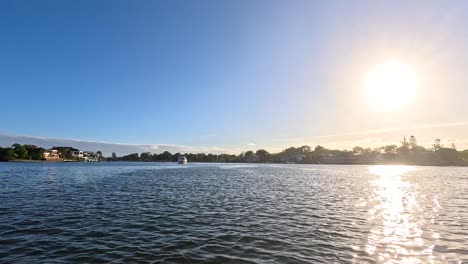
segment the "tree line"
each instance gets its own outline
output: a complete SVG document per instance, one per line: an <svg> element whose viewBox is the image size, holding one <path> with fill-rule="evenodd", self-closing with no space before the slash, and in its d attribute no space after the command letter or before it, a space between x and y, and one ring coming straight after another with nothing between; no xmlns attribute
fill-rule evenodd
<svg viewBox="0 0 468 264"><path fill-rule="evenodd" d="M12 147L2 148L0 146L0 161L6 161L18 159L21 160L42 160L45 149L34 145L21 145L16 143L11 146Z"/></svg>
<svg viewBox="0 0 468 264"><path fill-rule="evenodd" d="M420 165L449 166L464 166L468 165L468 150L461 151L457 151L455 145L448 147L443 146L440 139L436 139L430 148L426 148L417 144L417 140L414 136L410 136L408 141L405 137L399 145L388 145L371 149L372 148L354 147L351 151L345 150L332 150L319 145L313 149L309 146L291 147L277 153L271 153L263 149L243 152L238 155L224 154L184 153L189 162L209 162L232 163L286 163L309 164L397 164ZM130 161L153 162L175 162L182 153L177 153L173 154L167 151L159 154L153 154L149 152L145 152L140 154L135 153L119 157L114 153L111 158L107 158L107 161Z"/></svg>
<svg viewBox="0 0 468 264"><path fill-rule="evenodd" d="M27 144L23 145L16 143L9 147L4 148L0 147L0 161L28 160L44 160L44 153L47 149L33 145ZM55 146L50 149L59 151L61 159L79 161L78 158L73 156L72 153L74 151L78 151L78 149L71 147L57 147ZM101 157L103 152L97 151L95 156Z"/></svg>
<svg viewBox="0 0 468 264"><path fill-rule="evenodd" d="M410 136L408 141L405 137L399 145L388 145L371 149L372 148L355 147L351 150L332 150L319 145L313 149L309 146L291 147L277 153L271 153L263 149L243 152L238 155L226 154L184 153L189 162L209 162L232 163L287 163L310 164L397 164L420 165L451 166L464 166L468 165L468 150L461 151L457 151L455 145L446 148L442 143L440 139L436 139L430 148L426 148L417 144L417 140L414 136ZM0 148L0 161L21 160L44 160L43 155L46 149L33 145L27 145L14 144L10 147ZM140 154L135 153L119 157L114 153L104 161L129 161L152 162L176 162L182 153L171 153L167 151L157 154L146 152ZM72 152L78 150L71 147L52 147L60 152L63 159L73 159ZM96 154L101 157L102 153L99 150Z"/></svg>

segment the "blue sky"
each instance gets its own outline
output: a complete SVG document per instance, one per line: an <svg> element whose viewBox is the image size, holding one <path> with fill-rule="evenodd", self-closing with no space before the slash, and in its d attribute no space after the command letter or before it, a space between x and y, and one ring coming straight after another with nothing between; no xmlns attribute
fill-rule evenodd
<svg viewBox="0 0 468 264"><path fill-rule="evenodd" d="M291 145L322 144L338 148L347 148L354 143L379 144L398 140L408 133L419 134L422 142L429 142L437 137L463 145L467 142L468 121L466 80L467 58L466 4L461 1L387 1L221 1L0 1L0 77L1 101L5 113L0 116L0 134L131 144L162 144L237 151L250 148L280 149ZM368 105L362 95L360 82L368 69L390 57L417 65L424 87L413 105L396 113L380 113ZM370 136L366 131L389 131L393 133L373 132Z"/></svg>

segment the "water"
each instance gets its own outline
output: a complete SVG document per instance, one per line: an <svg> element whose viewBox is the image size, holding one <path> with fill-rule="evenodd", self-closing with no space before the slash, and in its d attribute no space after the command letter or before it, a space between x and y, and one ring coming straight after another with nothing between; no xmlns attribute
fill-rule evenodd
<svg viewBox="0 0 468 264"><path fill-rule="evenodd" d="M102 163L98 164L44 163L0 163L0 263L64 263L75 262L98 263L158 263L390 263L468 263L468 168L385 166L260 165L228 164L197 164L181 165L161 163Z"/></svg>

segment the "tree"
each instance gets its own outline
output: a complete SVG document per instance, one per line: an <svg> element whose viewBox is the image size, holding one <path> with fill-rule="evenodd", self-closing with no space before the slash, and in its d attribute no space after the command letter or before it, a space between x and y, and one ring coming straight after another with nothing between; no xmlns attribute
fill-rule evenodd
<svg viewBox="0 0 468 264"><path fill-rule="evenodd" d="M318 145L317 145L314 150L314 152L318 154L322 154L326 152L326 148L322 147L324 146Z"/></svg>
<svg viewBox="0 0 468 264"><path fill-rule="evenodd" d="M436 151L440 150L441 146L442 148L441 144L441 140L439 139L435 139L433 146L433 151Z"/></svg>
<svg viewBox="0 0 468 264"><path fill-rule="evenodd" d="M298 148L298 150L304 154L310 153L311 151L311 147L307 145L305 145Z"/></svg>
<svg viewBox="0 0 468 264"><path fill-rule="evenodd" d="M158 155L158 157L160 161L164 161L168 162L171 161L172 157L172 154L170 152L166 151L164 151L164 152Z"/></svg>
<svg viewBox="0 0 468 264"><path fill-rule="evenodd" d="M113 160L117 159L117 154L114 152L112 152L111 156Z"/></svg>
<svg viewBox="0 0 468 264"><path fill-rule="evenodd" d="M139 154L137 153L132 153L134 154L130 154L122 157L121 159L124 161L139 161Z"/></svg>
<svg viewBox="0 0 468 264"><path fill-rule="evenodd" d="M402 147L406 147L407 149L409 147L409 143L407 141L405 136L403 140L401 143Z"/></svg>
<svg viewBox="0 0 468 264"><path fill-rule="evenodd" d="M254 152L249 150L250 151L245 152L244 155L244 161L249 162L254 162L256 161L255 157L256 159Z"/></svg>
<svg viewBox="0 0 468 264"><path fill-rule="evenodd" d="M140 158L141 161L151 161L151 153L149 152L143 152L145 153L141 153Z"/></svg>
<svg viewBox="0 0 468 264"><path fill-rule="evenodd" d="M34 160L41 160L45 151L45 149L38 147L34 145L23 145L23 149L24 147L26 149L28 154L27 159Z"/></svg>
<svg viewBox="0 0 468 264"><path fill-rule="evenodd" d="M311 149L310 147L305 145L298 148L292 147L288 148L284 150L278 154L280 161L290 163L288 162L297 163L304 163L304 161L311 159ZM319 147L317 145L316 149Z"/></svg>
<svg viewBox="0 0 468 264"><path fill-rule="evenodd" d="M14 150L15 149L21 148L23 146L17 143L15 143L10 147Z"/></svg>
<svg viewBox="0 0 468 264"><path fill-rule="evenodd" d="M13 152L16 159L28 159L28 153L27 149L23 146L17 143L16 143L12 145Z"/></svg>
<svg viewBox="0 0 468 264"><path fill-rule="evenodd" d="M255 152L255 156L257 157L259 162L269 162L271 161L270 157L270 153L267 151L263 149L260 149Z"/></svg>
<svg viewBox="0 0 468 264"><path fill-rule="evenodd" d="M416 147L417 145L417 141L414 135L411 135L409 141L408 146L409 144L409 148L411 148L411 149Z"/></svg>
<svg viewBox="0 0 468 264"><path fill-rule="evenodd" d="M217 160L217 155L209 153L207 156L205 161L208 162L216 162Z"/></svg>
<svg viewBox="0 0 468 264"><path fill-rule="evenodd" d="M357 146L353 148L352 152L355 154L361 154L365 151L364 150L362 147L358 146Z"/></svg>
<svg viewBox="0 0 468 264"><path fill-rule="evenodd" d="M73 159L72 150L69 148L64 148L59 150L60 152L61 154L62 152L62 157L67 160L69 160Z"/></svg>
<svg viewBox="0 0 468 264"><path fill-rule="evenodd" d="M385 163L396 163L397 161L397 153L398 149L397 145L386 145L388 146L381 147L381 153L380 157L382 162Z"/></svg>
<svg viewBox="0 0 468 264"><path fill-rule="evenodd" d="M98 150L96 153L96 156L98 161L102 161L103 157L102 151Z"/></svg>
<svg viewBox="0 0 468 264"><path fill-rule="evenodd" d="M327 154L328 150L322 146L321 145L317 145L312 152L308 154L307 160L312 163L323 163L324 159L324 156Z"/></svg>
<svg viewBox="0 0 468 264"><path fill-rule="evenodd" d="M401 157L403 157L409 153L409 144L406 139L406 137L405 136L402 142L401 141L401 145L397 150L397 154ZM404 157L403 159L405 159Z"/></svg>
<svg viewBox="0 0 468 264"><path fill-rule="evenodd" d="M440 165L445 166L462 165L463 161L459 154L455 149L449 148L441 148L436 152L434 154L436 159L435 162L434 161L432 165Z"/></svg>
<svg viewBox="0 0 468 264"><path fill-rule="evenodd" d="M0 161L8 161L14 159L15 157L13 150L10 148L1 148L0 146Z"/></svg>
<svg viewBox="0 0 468 264"><path fill-rule="evenodd" d="M384 152L388 154L396 154L397 152L397 146L395 145L388 145L384 147Z"/></svg>
<svg viewBox="0 0 468 264"><path fill-rule="evenodd" d="M468 150L463 150L465 151L460 151L459 153L461 158L465 161L466 164L468 164Z"/></svg>

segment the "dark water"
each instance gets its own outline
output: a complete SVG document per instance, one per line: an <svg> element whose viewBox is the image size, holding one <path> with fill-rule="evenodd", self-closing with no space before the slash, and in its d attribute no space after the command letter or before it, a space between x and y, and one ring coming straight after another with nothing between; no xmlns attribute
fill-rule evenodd
<svg viewBox="0 0 468 264"><path fill-rule="evenodd" d="M468 263L468 168L382 166L244 165L191 164L187 166L173 164L123 163L82 164L52 163L46 164L0 163L0 263L66 263L73 262L96 263L146 263L150 262L199 263Z"/></svg>

